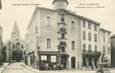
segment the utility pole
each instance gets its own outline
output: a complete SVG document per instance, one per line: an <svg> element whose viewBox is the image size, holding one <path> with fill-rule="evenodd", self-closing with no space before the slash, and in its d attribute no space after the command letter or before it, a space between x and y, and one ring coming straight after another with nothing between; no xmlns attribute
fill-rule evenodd
<svg viewBox="0 0 115 73"><path fill-rule="evenodd" d="M40 43L38 41L39 37L38 36L38 31L37 20L36 22L36 27L35 31L36 37L36 47L35 56L36 56L35 60L35 64L37 69L39 68L39 54L38 54L40 47L41 46L37 44Z"/></svg>

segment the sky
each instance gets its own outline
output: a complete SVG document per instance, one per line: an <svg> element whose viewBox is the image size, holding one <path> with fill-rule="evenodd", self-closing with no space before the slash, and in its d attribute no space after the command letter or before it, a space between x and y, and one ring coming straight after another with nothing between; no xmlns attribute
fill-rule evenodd
<svg viewBox="0 0 115 73"><path fill-rule="evenodd" d="M16 21L18 25L20 30L21 37L24 38L26 33L27 33L27 27L29 23L34 10L36 6L49 8L53 8L52 3L53 0L1 0L2 2L2 9L0 11L0 24L3 28L3 40L6 41L9 39L10 39L12 30L13 30L13 26ZM69 1L68 10L70 10L74 12L79 15L84 16L88 18L92 19L100 23L101 23L101 27L106 29L112 32L113 35L115 32L115 5L114 7L115 0L67 0ZM87 5L89 4L93 7L96 7L94 8L87 8ZM29 4L27 5L20 5L22 4ZM31 4L38 4L36 5L29 5ZM98 7L101 6L100 8ZM17 4L19 5L16 5ZM86 8L83 8L84 7Z"/></svg>

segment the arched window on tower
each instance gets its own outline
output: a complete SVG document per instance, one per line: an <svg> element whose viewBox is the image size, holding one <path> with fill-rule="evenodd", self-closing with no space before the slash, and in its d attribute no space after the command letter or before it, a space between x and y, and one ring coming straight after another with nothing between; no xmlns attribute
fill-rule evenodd
<svg viewBox="0 0 115 73"><path fill-rule="evenodd" d="M60 15L61 21L61 22L65 22L65 15L63 14Z"/></svg>
<svg viewBox="0 0 115 73"><path fill-rule="evenodd" d="M73 21L71 21L71 29L75 29L75 22Z"/></svg>

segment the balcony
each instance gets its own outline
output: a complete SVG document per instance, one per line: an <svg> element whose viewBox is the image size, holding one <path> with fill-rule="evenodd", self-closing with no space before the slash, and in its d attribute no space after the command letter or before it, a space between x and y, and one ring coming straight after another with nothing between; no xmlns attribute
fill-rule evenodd
<svg viewBox="0 0 115 73"><path fill-rule="evenodd" d="M66 29L64 28L60 28L60 31L59 29L58 34L67 34Z"/></svg>
<svg viewBox="0 0 115 73"><path fill-rule="evenodd" d="M90 57L96 57L97 55L97 57L101 55L101 52L95 51L83 51L82 54L83 56Z"/></svg>
<svg viewBox="0 0 115 73"><path fill-rule="evenodd" d="M64 25L59 25L58 27L57 25L58 29L63 28L67 29L68 28Z"/></svg>
<svg viewBox="0 0 115 73"><path fill-rule="evenodd" d="M59 48L67 47L67 46L66 42L60 42Z"/></svg>
<svg viewBox="0 0 115 73"><path fill-rule="evenodd" d="M66 41L68 39L64 37L65 38L61 37L57 39L61 41Z"/></svg>
<svg viewBox="0 0 115 73"><path fill-rule="evenodd" d="M68 25L64 22L60 22L56 24L61 25L66 25L64 26Z"/></svg>

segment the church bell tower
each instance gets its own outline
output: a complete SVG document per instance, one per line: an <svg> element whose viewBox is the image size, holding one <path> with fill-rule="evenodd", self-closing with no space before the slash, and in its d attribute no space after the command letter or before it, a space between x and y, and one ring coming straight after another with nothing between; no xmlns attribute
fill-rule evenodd
<svg viewBox="0 0 115 73"><path fill-rule="evenodd" d="M68 4L69 4L68 0L53 0L52 4L53 4L55 9L62 9L67 10Z"/></svg>

